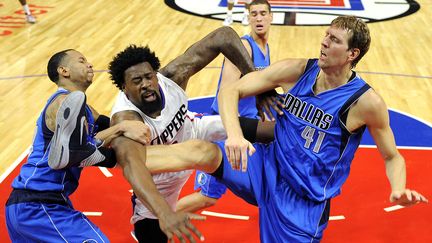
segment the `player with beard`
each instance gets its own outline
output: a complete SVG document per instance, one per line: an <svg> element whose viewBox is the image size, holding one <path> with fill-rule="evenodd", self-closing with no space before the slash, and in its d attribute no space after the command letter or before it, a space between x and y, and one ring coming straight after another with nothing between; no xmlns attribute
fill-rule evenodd
<svg viewBox="0 0 432 243"><path fill-rule="evenodd" d="M111 77L114 83L121 91L118 96L112 111L112 121L113 125L125 120L135 120L142 121L150 127L151 134L150 145L163 144L173 144L196 138L212 141L226 139L226 134L219 116L208 116L200 117L195 113L188 111L188 98L184 91L187 85L189 78L204 67L220 53L222 53L235 64L244 74L254 70L252 62L238 35L230 28L222 27L190 47L186 52L172 61L166 66L160 69L160 61L149 48L132 45L116 55L109 66ZM173 236L165 234L159 226L164 215L153 209L146 201L140 200L133 195L134 211L131 221L134 225L135 234L139 242L165 242ZM157 188L167 202L162 204L174 212L179 193L192 171L186 170L181 172L154 174L152 178ZM114 139L112 144L117 154L118 161L128 161L128 163L142 163L145 159L145 149L142 145L124 137L119 137ZM264 141L272 138L273 130L273 124L263 123L258 127L258 119L241 119L245 135L254 141L256 135ZM147 175L139 171L133 171L134 179L140 178Z"/></svg>

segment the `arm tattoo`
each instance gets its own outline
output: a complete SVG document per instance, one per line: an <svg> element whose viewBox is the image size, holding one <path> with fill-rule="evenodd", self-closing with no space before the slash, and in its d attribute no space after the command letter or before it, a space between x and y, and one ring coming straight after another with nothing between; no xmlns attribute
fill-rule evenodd
<svg viewBox="0 0 432 243"><path fill-rule="evenodd" d="M183 54L172 61L166 66L160 70L163 75L171 79L185 89L189 78L202 69L218 56L221 53L231 61L244 74L254 71L254 65L249 54L237 34L232 28L226 27L221 27L211 33L187 49L184 54Z"/></svg>

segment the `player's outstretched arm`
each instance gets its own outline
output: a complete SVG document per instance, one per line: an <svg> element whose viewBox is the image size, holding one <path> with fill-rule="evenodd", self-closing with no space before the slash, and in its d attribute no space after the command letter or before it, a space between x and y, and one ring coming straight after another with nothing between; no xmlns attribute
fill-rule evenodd
<svg viewBox="0 0 432 243"><path fill-rule="evenodd" d="M161 230L167 235L168 239L172 240L177 236L182 242L187 239L191 242L195 242L193 235L201 239L203 236L190 221L191 219L204 220L205 217L188 213L174 212L172 210L155 186L151 174L145 165L146 155L146 150L145 146L141 144L123 136L120 136L113 139L111 146L115 150L118 163L123 168L123 174L132 187L135 193L142 203L158 217ZM134 119L132 112L126 112L125 116L121 116L121 112L113 116L112 122L114 125L125 119ZM140 119L137 115L136 119Z"/></svg>
<svg viewBox="0 0 432 243"><path fill-rule="evenodd" d="M244 74L248 73L254 70L254 66L249 54L242 43L240 38L232 28L228 27L221 27L212 32L199 41L194 44L190 47L181 55L173 60L160 70L163 75L171 79L181 86L184 90L186 88L187 82L190 77L202 69L218 56L221 53L231 61Z"/></svg>
<svg viewBox="0 0 432 243"><path fill-rule="evenodd" d="M239 81L221 86L218 97L219 109L223 123L227 133L227 138L225 145L225 150L233 169L240 169L240 162L242 171L246 171L247 163L247 154L251 155L254 150L252 146L244 137L240 125L238 117L238 101L242 98L254 95L281 87L286 91L294 85L298 78L303 72L307 62L305 59L288 59L274 63L263 70L250 73L242 77Z"/></svg>
<svg viewBox="0 0 432 243"><path fill-rule="evenodd" d="M429 202L424 196L417 192L406 188L406 170L405 161L398 151L396 147L394 136L389 124L389 118L386 104L380 96L372 90L369 90L364 96L360 98L357 105L361 108L359 114L364 117L364 121L370 132L374 140L381 155L385 161L386 173L391 186L390 202L398 204L402 206L410 206L422 202Z"/></svg>
<svg viewBox="0 0 432 243"><path fill-rule="evenodd" d="M145 144L149 144L150 131L149 127L142 122L138 121L126 120L119 123L97 133L95 137L103 142L103 146L108 147L113 139L117 137L122 135L140 143Z"/></svg>

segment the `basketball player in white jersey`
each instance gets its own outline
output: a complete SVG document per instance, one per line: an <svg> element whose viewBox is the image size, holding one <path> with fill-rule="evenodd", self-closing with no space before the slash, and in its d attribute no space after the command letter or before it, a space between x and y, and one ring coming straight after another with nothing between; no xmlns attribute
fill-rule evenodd
<svg viewBox="0 0 432 243"><path fill-rule="evenodd" d="M187 97L184 90L190 77L204 67L221 52L243 72L247 73L255 69L247 51L236 33L230 28L222 27L192 46L182 55L172 61L165 67L159 70L160 64L158 59L148 47L139 47L132 45L116 55L109 66L112 80L121 91L112 110L112 124L127 120L137 120L142 121L150 127L151 132L150 145L163 144L173 144L196 138L212 141L224 139L226 135L219 116L205 116L201 118L188 110ZM135 227L135 234L139 242L165 242L173 237L165 229L161 228L160 221L165 221L164 214L159 212L154 206L133 197L134 207L134 214L131 220ZM170 211L174 211L180 190L192 171L180 171L182 172L157 174L152 178L166 202L156 206L164 208L168 206ZM113 140L112 145L116 152L118 161L126 161L131 164L142 162L145 158L145 151L144 146L124 137L120 137ZM242 119L244 135L254 139L255 135L262 137L272 136L273 124L267 124L258 129L258 120L250 119ZM149 176L149 172L141 173L137 171L131 180ZM187 235L188 239L193 240L186 230L175 234L180 238L182 233ZM261 135L261 128L265 131L272 131L268 136L266 132ZM195 229L188 222L188 228Z"/></svg>

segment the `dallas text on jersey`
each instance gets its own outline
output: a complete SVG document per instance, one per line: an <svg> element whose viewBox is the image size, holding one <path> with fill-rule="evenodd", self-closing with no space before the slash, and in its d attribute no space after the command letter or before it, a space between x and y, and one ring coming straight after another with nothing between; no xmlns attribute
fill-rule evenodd
<svg viewBox="0 0 432 243"><path fill-rule="evenodd" d="M289 93L288 93L284 101L285 109L289 112L295 116L320 128L326 130L329 128L331 123L333 119L332 115L325 112L319 108L302 100L296 97Z"/></svg>

